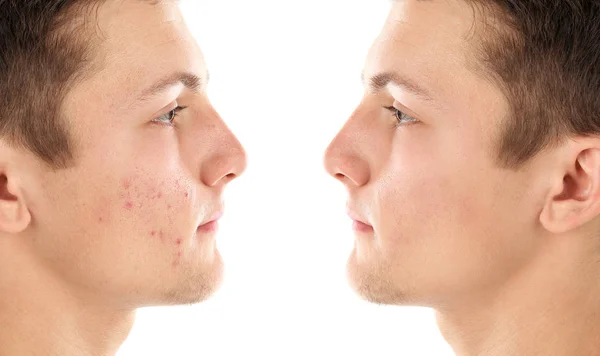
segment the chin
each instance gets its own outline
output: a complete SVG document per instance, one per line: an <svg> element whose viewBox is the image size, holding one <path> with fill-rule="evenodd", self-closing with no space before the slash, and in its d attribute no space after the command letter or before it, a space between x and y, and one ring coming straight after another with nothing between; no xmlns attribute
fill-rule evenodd
<svg viewBox="0 0 600 356"><path fill-rule="evenodd" d="M408 293L400 286L396 286L393 280L391 270L382 263L372 263L358 262L354 252L348 260L346 269L348 282L350 286L359 297L371 303L389 305L417 305L416 300L410 298Z"/></svg>
<svg viewBox="0 0 600 356"><path fill-rule="evenodd" d="M174 305L195 304L203 302L212 297L220 288L222 284L224 275L224 266L221 258L218 255L211 265L195 266L198 270L179 270L180 275L172 278L175 283L170 285L169 289L162 293L161 302L156 304L163 305Z"/></svg>

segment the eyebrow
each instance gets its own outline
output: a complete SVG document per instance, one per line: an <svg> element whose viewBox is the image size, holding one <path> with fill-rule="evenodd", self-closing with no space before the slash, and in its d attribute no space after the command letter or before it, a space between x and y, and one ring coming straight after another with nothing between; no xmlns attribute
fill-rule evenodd
<svg viewBox="0 0 600 356"><path fill-rule="evenodd" d="M429 101L434 101L433 96L430 91L426 89L413 80L398 73L394 72L383 72L370 77L367 84L370 90L374 93L380 92L383 89L389 84L392 84L401 87L424 100ZM361 79L364 85L365 83L365 76L362 72Z"/></svg>
<svg viewBox="0 0 600 356"><path fill-rule="evenodd" d="M197 93L201 91L204 86L208 83L210 76L207 71L206 80L204 81L198 76L194 74L186 72L177 72L163 78L144 90L137 100L139 102L147 101L168 89L178 84L182 84L191 91Z"/></svg>

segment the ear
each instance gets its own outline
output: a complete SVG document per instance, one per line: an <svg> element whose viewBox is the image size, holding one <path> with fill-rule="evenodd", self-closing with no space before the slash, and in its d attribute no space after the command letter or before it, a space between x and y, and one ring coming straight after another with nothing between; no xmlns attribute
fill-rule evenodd
<svg viewBox="0 0 600 356"><path fill-rule="evenodd" d="M553 187L550 191L540 216L540 221L544 228L553 233L563 233L577 228L593 219L600 214L600 139L591 138L576 142L570 142L563 149L559 149L561 167L556 172L551 179L555 181Z"/></svg>

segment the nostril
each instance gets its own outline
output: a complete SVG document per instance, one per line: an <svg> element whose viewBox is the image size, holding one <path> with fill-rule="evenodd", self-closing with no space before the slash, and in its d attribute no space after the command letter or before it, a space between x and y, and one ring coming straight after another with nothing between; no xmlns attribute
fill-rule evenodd
<svg viewBox="0 0 600 356"><path fill-rule="evenodd" d="M226 175L225 178L226 181L230 181L236 178L238 176L234 173L230 173Z"/></svg>
<svg viewBox="0 0 600 356"><path fill-rule="evenodd" d="M336 173L338 174L335 174L335 178L341 181L343 181L345 177L345 175L340 173Z"/></svg>

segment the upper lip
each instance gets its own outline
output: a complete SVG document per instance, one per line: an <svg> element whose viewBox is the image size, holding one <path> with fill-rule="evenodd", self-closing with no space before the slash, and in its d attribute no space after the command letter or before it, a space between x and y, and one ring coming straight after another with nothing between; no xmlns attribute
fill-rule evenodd
<svg viewBox="0 0 600 356"><path fill-rule="evenodd" d="M355 213L353 209L349 208L348 207L347 212L348 216L353 220L369 226L372 226L366 221L368 220L361 217L356 213Z"/></svg>
<svg viewBox="0 0 600 356"><path fill-rule="evenodd" d="M202 221L199 225L199 227L213 222L218 220L221 219L224 213L224 210L221 208L219 208L213 211L215 212L211 214L206 220Z"/></svg>

